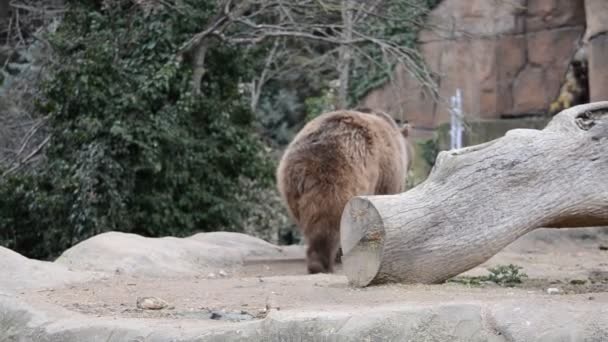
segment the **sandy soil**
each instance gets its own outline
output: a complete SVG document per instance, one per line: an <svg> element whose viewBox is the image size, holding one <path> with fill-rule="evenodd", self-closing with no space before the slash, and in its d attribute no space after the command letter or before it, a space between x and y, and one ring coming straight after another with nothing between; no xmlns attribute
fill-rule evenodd
<svg viewBox="0 0 608 342"><path fill-rule="evenodd" d="M269 310L309 309L322 311L339 308L343 310L357 310L371 306L404 303L411 305L431 305L435 303L506 301L532 301L538 298L555 300L592 301L605 305L608 301L608 251L603 247L608 246L608 234L588 239L578 237L556 238L545 241L542 236L516 242L483 265L468 272L463 276L488 275L487 267L502 264L517 264L530 276L523 283L511 289L490 284L475 286L450 283L439 285L407 285L397 284L377 286L360 289L350 287L338 268L338 274L306 275L304 259L264 261L253 261L238 269L222 270L192 278L178 279L138 278L121 275L58 289L42 289L20 293L24 297L60 305L70 310L102 317L174 318L246 320L264 317ZM136 307L137 297L154 296L169 302L170 307L162 310L141 310ZM547 288L558 288L558 294L547 294Z"/></svg>

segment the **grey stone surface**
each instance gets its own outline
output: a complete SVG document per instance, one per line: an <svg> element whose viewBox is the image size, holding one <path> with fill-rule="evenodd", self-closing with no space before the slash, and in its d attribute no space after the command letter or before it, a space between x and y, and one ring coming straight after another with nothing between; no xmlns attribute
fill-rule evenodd
<svg viewBox="0 0 608 342"><path fill-rule="evenodd" d="M90 280L101 275L90 272L76 272L63 265L54 263L29 259L11 250L0 247L0 286L0 295L14 292L23 289L51 287L64 285L71 282L81 282Z"/></svg>
<svg viewBox="0 0 608 342"><path fill-rule="evenodd" d="M363 310L301 311L275 311L263 320L241 323L215 323L186 321L172 324L165 322L148 322L136 319L112 320L105 318L93 319L77 315L61 320L54 320L32 308L10 300L1 300L0 305L0 341L46 341L50 342L89 341L93 342L124 341L446 341L605 341L608 337L608 312L600 305L584 306L553 302L545 300L523 303L512 302L500 303L472 303L440 304L427 306L402 303Z"/></svg>
<svg viewBox="0 0 608 342"><path fill-rule="evenodd" d="M0 249L0 342L17 341L64 342L81 341L102 342L135 341L461 341L608 341L608 292L547 295L543 288L474 288L456 284L434 285L390 285L358 289L350 288L342 275L304 275L304 262L292 271L293 264L281 264L285 272L298 275L270 274L281 271L269 268L263 279L251 275L255 268L243 273L215 279L202 279L191 275L206 267L228 267L233 263L241 265L248 259L277 259L301 256L302 246L278 247L248 236L224 233L202 234L183 239L148 239L126 234L110 233L92 238L69 250L55 263L31 260L5 249ZM605 228L578 230L539 230L519 240L489 262L507 263L516 260L535 277L556 276L568 278L578 262L588 268L606 269L601 262L608 254L599 249L608 236ZM203 311L203 306L219 305L245 308L252 314L255 306L266 303L270 312L255 319L236 322L209 319L208 316L162 314L155 311L156 316L145 316L149 310L136 311L135 298L149 293L160 296L176 306L175 312L189 312L188 307ZM543 274L549 262L535 269L533 265L544 258L554 261ZM516 258L532 255L532 260ZM172 267L179 271L167 274ZM125 272L116 275L117 267Z"/></svg>
<svg viewBox="0 0 608 342"><path fill-rule="evenodd" d="M133 234L114 232L108 232L93 237L74 246L66 251L57 259L56 263L68 266L73 269L91 271L96 271L143 276L155 276L162 277L175 276L200 275L213 269L234 267L242 264L246 258L277 258L295 256L301 256L301 249L293 248L282 248L253 237L244 234L225 232L200 233L187 238L166 237L162 238L148 238Z"/></svg>

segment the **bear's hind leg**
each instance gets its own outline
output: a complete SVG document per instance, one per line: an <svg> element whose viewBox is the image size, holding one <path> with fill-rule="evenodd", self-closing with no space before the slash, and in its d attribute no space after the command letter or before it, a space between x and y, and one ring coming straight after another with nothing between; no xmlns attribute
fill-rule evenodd
<svg viewBox="0 0 608 342"><path fill-rule="evenodd" d="M339 245L339 236L332 230L327 230L323 231L317 231L317 235L310 238L308 242L309 244L307 252L307 260L308 272L312 274L319 273L332 273L334 270L334 266L338 251Z"/></svg>

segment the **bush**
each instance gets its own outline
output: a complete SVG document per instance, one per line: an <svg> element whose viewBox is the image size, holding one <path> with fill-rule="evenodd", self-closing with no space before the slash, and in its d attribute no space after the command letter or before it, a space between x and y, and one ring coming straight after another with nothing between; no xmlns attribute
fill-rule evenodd
<svg viewBox="0 0 608 342"><path fill-rule="evenodd" d="M39 104L41 113L49 116L51 139L46 151L47 163L32 174L20 174L0 181L0 195L4 196L0 209L0 243L30 257L49 258L81 240L102 232L114 230L138 233L146 236L187 235L200 231L224 230L243 230L243 218L248 216L248 202L243 200L242 179L255 180L255 186L261 189L268 188L272 183L274 165L252 128L252 115L238 93L238 80L248 73L248 62L237 48L218 43L213 45L207 56L207 72L202 83L202 96L194 96L190 91L191 66L178 56L179 47L199 30L213 12L213 3L205 0L184 0L188 10L175 10L168 7L158 11L145 11L133 1L113 1L102 6L96 1L74 2L69 8L60 27L49 39L53 47L55 63L42 87L44 98Z"/></svg>
<svg viewBox="0 0 608 342"><path fill-rule="evenodd" d="M448 282L457 283L470 286L480 286L486 283L490 282L502 287L512 287L523 282L528 277L526 273L522 272L523 268L520 266L511 264L507 265L500 265L488 269L490 274L483 276L476 276L472 277L468 276L459 276L449 279Z"/></svg>

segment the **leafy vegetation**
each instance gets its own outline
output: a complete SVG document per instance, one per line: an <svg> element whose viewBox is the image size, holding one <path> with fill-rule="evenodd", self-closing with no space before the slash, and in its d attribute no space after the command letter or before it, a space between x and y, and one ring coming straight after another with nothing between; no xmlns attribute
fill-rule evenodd
<svg viewBox="0 0 608 342"><path fill-rule="evenodd" d="M289 141L302 125L322 113L340 108L340 65L342 61L339 52L340 44L329 43L325 40L286 38L281 41L282 59L276 58L269 71L276 76L268 81L262 93L259 109L263 131L279 145ZM354 12L357 19L351 28L358 38L365 37L361 43L350 46L350 65L348 75L347 107L355 107L372 90L391 80L396 64L406 64L407 70L430 89L433 76L426 67L416 47L417 33L424 25L424 21L429 11L441 1L438 0L387 0L377 3L358 3ZM296 15L299 28L305 32L316 32L317 37L340 40L343 32L348 27L343 27L343 1L332 0L321 3L312 3L296 9L292 15ZM285 24L279 20L271 23L276 27ZM268 23L260 20L261 27ZM317 27L327 27L321 32ZM297 31L298 27L286 26ZM270 50L270 42L265 50ZM264 120L270 116L274 120ZM265 57L258 61L264 63Z"/></svg>
<svg viewBox="0 0 608 342"><path fill-rule="evenodd" d="M50 258L78 241L105 231L118 230L153 236L171 235L182 236L199 231L224 229L241 230L243 218L248 217L248 202L242 201L242 179L255 179L257 187L268 188L272 183L273 164L252 128L253 116L239 95L238 81L249 72L245 58L233 45L217 44L209 51L206 62L208 70L201 85L203 96L192 96L190 85L191 65L181 61L178 53L181 44L192 36L214 11L209 1L188 0L183 2L190 10L145 12L126 1L103 6L94 1L74 3L70 6L58 31L48 38L55 51L55 63L43 88L43 97L39 103L41 113L48 116L51 138L46 150L47 163L32 174L4 177L0 182L0 243L31 257Z"/></svg>
<svg viewBox="0 0 608 342"><path fill-rule="evenodd" d="M528 275L520 271L524 268L516 265L511 264L507 265L500 265L488 269L490 275L470 277L466 276L454 277L447 282L457 283L470 286L480 286L488 282L494 283L500 286L511 287L522 282Z"/></svg>
<svg viewBox="0 0 608 342"><path fill-rule="evenodd" d="M426 162L428 166L433 167L435 163L437 156L439 153L439 148L436 139L429 139L425 141L417 142L417 146L420 151L422 155L422 159Z"/></svg>
<svg viewBox="0 0 608 342"><path fill-rule="evenodd" d="M342 103L355 104L371 89L385 82L398 62L410 67L423 67L415 48L415 37L424 17L437 0L387 0L380 5L366 4L348 9L342 1L320 4L272 2L259 3L197 0L152 2L132 0L88 0L69 3L57 30L47 36L35 38L51 49L50 62L35 95L24 97L24 102L35 103L36 110L25 131L41 128L24 155L20 140L8 168L0 169L0 243L29 257L50 259L75 243L110 229L150 236L185 236L199 231L236 230L254 234L272 241L298 242L272 181L277 154L270 149L280 150L306 121ZM343 44L346 29L358 33L358 44ZM38 156L26 167L20 164L29 151ZM350 27L341 22L347 13L356 18ZM343 57L346 48L352 48L352 60ZM340 87L340 80L350 80L347 91ZM411 71L424 74L424 68ZM432 81L428 73L421 77ZM338 70L348 70L345 77ZM203 65L196 64L202 55Z"/></svg>

